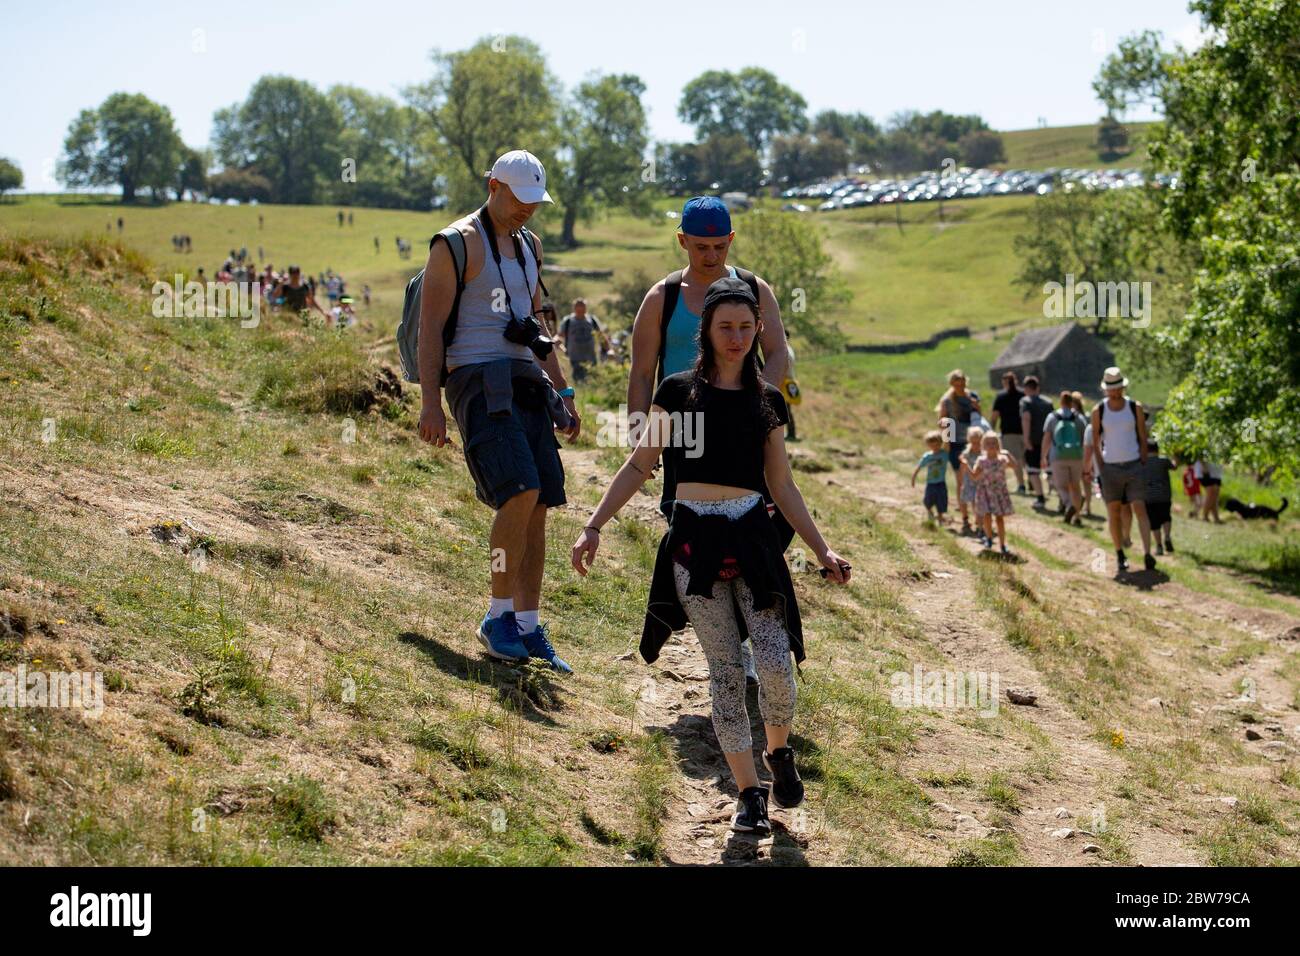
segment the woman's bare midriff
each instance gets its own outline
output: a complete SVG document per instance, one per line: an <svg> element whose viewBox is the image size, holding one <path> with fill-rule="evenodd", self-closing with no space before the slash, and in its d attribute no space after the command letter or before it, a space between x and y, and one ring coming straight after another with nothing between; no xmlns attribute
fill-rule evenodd
<svg viewBox="0 0 1300 956"><path fill-rule="evenodd" d="M675 494L677 499L704 501L714 501L729 500L759 493L751 489L707 483L695 482L682 482L677 485Z"/></svg>

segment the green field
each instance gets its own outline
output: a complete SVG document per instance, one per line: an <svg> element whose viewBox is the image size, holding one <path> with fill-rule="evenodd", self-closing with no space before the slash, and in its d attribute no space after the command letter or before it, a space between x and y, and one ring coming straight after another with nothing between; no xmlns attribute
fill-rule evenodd
<svg viewBox="0 0 1300 956"><path fill-rule="evenodd" d="M1096 125L1042 128L1000 132L1008 161L1001 166L1008 168L1044 169L1052 167L1101 168L1116 167L1141 168L1147 160L1145 141L1152 123L1129 123L1131 153L1111 161L1102 161L1093 143L1096 139Z"/></svg>

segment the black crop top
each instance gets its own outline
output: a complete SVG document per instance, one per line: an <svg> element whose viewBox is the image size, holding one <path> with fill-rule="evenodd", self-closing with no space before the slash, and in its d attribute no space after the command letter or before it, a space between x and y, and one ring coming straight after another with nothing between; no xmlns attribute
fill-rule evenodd
<svg viewBox="0 0 1300 956"><path fill-rule="evenodd" d="M687 409L694 373L687 371L663 378L651 402L672 414L672 440L663 452L665 467L665 500L672 500L679 482L698 482L724 485L764 492L764 446L769 431L788 422L787 407L781 391L764 381L764 393L772 414L768 426L748 389L721 389L705 384L699 408ZM667 487L671 476L673 488Z"/></svg>

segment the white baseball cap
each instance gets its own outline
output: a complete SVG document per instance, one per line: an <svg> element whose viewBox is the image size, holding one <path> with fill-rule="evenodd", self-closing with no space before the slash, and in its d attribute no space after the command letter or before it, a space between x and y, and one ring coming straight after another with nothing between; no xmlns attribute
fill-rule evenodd
<svg viewBox="0 0 1300 956"><path fill-rule="evenodd" d="M542 163L536 156L524 149L508 151L497 159L488 174L488 176L508 185L517 199L524 203L555 202L546 189L546 173Z"/></svg>

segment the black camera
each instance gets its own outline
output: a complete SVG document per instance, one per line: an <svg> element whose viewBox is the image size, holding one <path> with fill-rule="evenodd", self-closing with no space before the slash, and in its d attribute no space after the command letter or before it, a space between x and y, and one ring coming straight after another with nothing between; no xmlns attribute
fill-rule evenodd
<svg viewBox="0 0 1300 956"><path fill-rule="evenodd" d="M550 354L554 346L553 340L546 336L540 322L532 315L523 320L513 315L508 321L503 332L504 337L510 342L528 347L539 358L543 359Z"/></svg>

